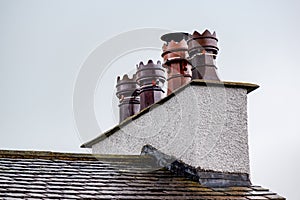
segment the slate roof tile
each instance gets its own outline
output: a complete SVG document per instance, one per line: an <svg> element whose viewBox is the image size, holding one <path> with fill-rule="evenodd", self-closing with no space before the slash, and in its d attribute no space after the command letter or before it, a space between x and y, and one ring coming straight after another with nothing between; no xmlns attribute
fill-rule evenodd
<svg viewBox="0 0 300 200"><path fill-rule="evenodd" d="M273 200L274 199L281 200L286 199L276 194L272 194L274 195L266 195L265 197L270 199Z"/></svg>
<svg viewBox="0 0 300 200"><path fill-rule="evenodd" d="M100 155L96 158L86 154L68 154L60 153L0 151L0 199L84 199L186 199L281 199L285 199L259 186L241 187L212 188L204 186L187 178L175 175L166 169L153 169L149 168L153 158L145 155L141 156L116 156Z"/></svg>
<svg viewBox="0 0 300 200"><path fill-rule="evenodd" d="M261 196L247 196L247 199L252 200L268 200L268 198Z"/></svg>

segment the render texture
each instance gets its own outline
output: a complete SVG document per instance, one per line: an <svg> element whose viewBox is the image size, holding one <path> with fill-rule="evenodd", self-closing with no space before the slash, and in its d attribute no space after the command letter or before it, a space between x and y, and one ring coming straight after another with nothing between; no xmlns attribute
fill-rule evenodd
<svg viewBox="0 0 300 200"><path fill-rule="evenodd" d="M153 105L148 112L123 126L118 130L108 137L92 145L93 153L102 154L116 154L139 155L144 144L149 144L161 151L169 155L173 156L194 167L198 167L202 169L226 172L249 173L248 133L247 132L247 89L236 87L234 88L210 85L210 86L188 85L174 96L160 105Z"/></svg>

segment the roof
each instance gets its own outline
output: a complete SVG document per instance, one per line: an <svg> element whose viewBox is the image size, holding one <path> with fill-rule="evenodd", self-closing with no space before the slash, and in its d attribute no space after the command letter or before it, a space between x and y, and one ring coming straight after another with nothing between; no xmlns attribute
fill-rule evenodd
<svg viewBox="0 0 300 200"><path fill-rule="evenodd" d="M183 176L179 176L174 174L165 168L160 169L156 167L155 157L148 155L139 155L135 156L129 155L99 155L85 154L44 152L35 151L18 151L0 150L0 199L18 199L22 198L37 199L141 199L285 199L268 190L258 186L240 187L228 187L216 188L204 186Z"/></svg>
<svg viewBox="0 0 300 200"><path fill-rule="evenodd" d="M247 90L247 93L249 93L260 87L258 85L250 83L238 82L218 81L214 81L198 79L194 79L187 84L177 89L172 93L154 104L153 104L134 115L129 117L111 129L101 134L97 137L83 144L81 147L86 148L90 148L95 144L103 140L113 134L117 131L123 126L138 118L147 113L156 106L162 104L166 102L187 87L191 85L206 86L210 87L212 86L216 87L235 88L242 88Z"/></svg>

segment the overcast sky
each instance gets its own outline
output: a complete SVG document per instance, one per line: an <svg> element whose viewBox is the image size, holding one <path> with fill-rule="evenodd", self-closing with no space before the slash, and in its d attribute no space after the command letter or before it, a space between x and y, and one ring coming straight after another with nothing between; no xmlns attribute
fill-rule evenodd
<svg viewBox="0 0 300 200"><path fill-rule="evenodd" d="M300 85L298 81L300 72L299 60L300 28L299 24L300 14L300 4L297 0L274 1L153 1L65 1L30 1L0 0L0 121L0 149L47 150L73 152L87 152L79 147L84 141L75 124L73 108L73 92L77 78L85 62L94 51L105 42L125 32L143 28L154 28L190 32L197 30L201 32L206 29L215 30L219 39L220 52L217 61L219 75L224 80L256 83L262 87L249 95L248 115L251 170L252 183L261 185L291 199L297 199L300 162L300 134L299 121ZM95 93L95 113L101 130L105 131L117 123L113 85L116 80L114 75L132 71L137 63L142 60L146 62L148 58L159 59L160 51L156 49L132 52L115 59L99 81ZM108 104L99 104L101 97L108 100Z"/></svg>

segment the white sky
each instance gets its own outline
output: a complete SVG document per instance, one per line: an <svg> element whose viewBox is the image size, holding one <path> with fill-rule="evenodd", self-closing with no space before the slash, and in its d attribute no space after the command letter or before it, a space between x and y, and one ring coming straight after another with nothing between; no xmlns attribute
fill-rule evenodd
<svg viewBox="0 0 300 200"><path fill-rule="evenodd" d="M92 1L30 1L0 0L0 90L1 94L0 105L0 149L24 149L81 152L86 150L78 148L83 142L77 133L73 115L72 98L75 82L82 65L92 51L109 38L124 32L139 28L151 27L190 32L197 30L202 32L204 29L215 30L219 39L220 52L217 60L218 72L223 80L250 82L258 84L262 87L249 95L249 134L252 183L269 188L290 199L297 199L300 162L300 131L299 124L300 99L298 77L300 73L299 60L300 28L299 24L300 14L300 3L295 0L285 1L162 1ZM135 52L116 61L112 66L120 67L120 76L125 71L132 70L140 60L146 61L148 54L153 58L161 52L148 50L140 53ZM101 128L105 130L114 125L113 119L105 120L100 116L112 116L112 105L105 105L110 108L110 112L95 102L95 111ZM114 93L111 88L100 81L95 99L104 96L113 97ZM126 66L120 66L123 58ZM114 75L109 78L116 81ZM114 74L109 72L105 76Z"/></svg>

